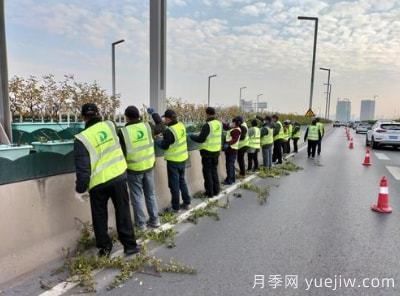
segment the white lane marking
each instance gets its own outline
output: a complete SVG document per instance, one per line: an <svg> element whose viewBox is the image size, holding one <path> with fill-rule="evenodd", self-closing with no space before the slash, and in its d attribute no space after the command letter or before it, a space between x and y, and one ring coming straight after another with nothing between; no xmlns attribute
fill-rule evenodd
<svg viewBox="0 0 400 296"><path fill-rule="evenodd" d="M392 175L396 180L400 180L400 167L388 166L386 166L387 169Z"/></svg>
<svg viewBox="0 0 400 296"><path fill-rule="evenodd" d="M383 153L378 153L376 152L374 153L376 157L380 160L390 160L390 158Z"/></svg>

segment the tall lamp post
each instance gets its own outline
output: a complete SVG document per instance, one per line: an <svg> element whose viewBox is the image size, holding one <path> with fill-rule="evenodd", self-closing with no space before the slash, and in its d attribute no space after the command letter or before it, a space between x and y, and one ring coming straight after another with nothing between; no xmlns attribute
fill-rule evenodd
<svg viewBox="0 0 400 296"><path fill-rule="evenodd" d="M313 93L314 87L315 64L316 56L317 43L318 27L318 19L317 17L313 17L299 16L298 19L301 20L310 20L315 22L314 39L313 55L312 70L311 79L310 94L309 109L312 110Z"/></svg>
<svg viewBox="0 0 400 296"><path fill-rule="evenodd" d="M325 68L321 67L320 70L329 72L328 73L328 80L327 85L326 98L325 115L325 119L328 119L329 100L330 86L330 77L331 69L329 68Z"/></svg>
<svg viewBox="0 0 400 296"><path fill-rule="evenodd" d="M242 87L240 89L239 104L239 109L241 109L242 95L242 91L248 88L245 86Z"/></svg>
<svg viewBox="0 0 400 296"><path fill-rule="evenodd" d="M208 78L208 106L210 106L210 102L211 88L211 79L215 77L217 77L217 75L215 74L211 75Z"/></svg>
<svg viewBox="0 0 400 296"><path fill-rule="evenodd" d="M256 113L258 113L259 99L262 95L263 97L263 94L259 94L257 95L256 106Z"/></svg>
<svg viewBox="0 0 400 296"><path fill-rule="evenodd" d="M9 144L12 140L10 109L8 93L8 74L7 61L6 38L5 26L4 9L4 1L1 1L0 6L0 143Z"/></svg>
<svg viewBox="0 0 400 296"><path fill-rule="evenodd" d="M112 43L112 95L114 99L116 96L116 82L115 65L115 49L116 45L123 43L125 40L122 39Z"/></svg>

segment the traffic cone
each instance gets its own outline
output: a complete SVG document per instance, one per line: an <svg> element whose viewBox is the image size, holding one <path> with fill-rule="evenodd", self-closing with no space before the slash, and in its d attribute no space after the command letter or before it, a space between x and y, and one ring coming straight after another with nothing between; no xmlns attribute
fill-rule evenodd
<svg viewBox="0 0 400 296"><path fill-rule="evenodd" d="M371 207L372 210L381 213L391 213L392 209L389 204L389 198L388 181L385 176L382 178L380 182L380 190L379 192L377 204L373 204Z"/></svg>
<svg viewBox="0 0 400 296"><path fill-rule="evenodd" d="M370 152L368 148L366 151L366 153L365 158L363 163L361 164L365 166L370 166L372 164L370 158Z"/></svg>
<svg viewBox="0 0 400 296"><path fill-rule="evenodd" d="M353 139L352 137L350 140L349 149L353 149L354 148Z"/></svg>

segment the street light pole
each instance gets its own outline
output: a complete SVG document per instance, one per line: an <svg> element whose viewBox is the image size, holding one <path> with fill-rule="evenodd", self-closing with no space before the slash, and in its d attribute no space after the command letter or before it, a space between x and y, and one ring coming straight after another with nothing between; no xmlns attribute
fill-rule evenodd
<svg viewBox="0 0 400 296"><path fill-rule="evenodd" d="M215 77L217 77L217 75L215 74L211 75L208 78L208 106L210 106L210 102L211 86L211 79Z"/></svg>
<svg viewBox="0 0 400 296"><path fill-rule="evenodd" d="M262 95L263 97L263 94L259 94L257 95L256 106L256 113L258 113L259 99Z"/></svg>
<svg viewBox="0 0 400 296"><path fill-rule="evenodd" d="M0 143L6 144L10 144L12 141L12 134L10 110L10 105L8 93L8 75L7 58L6 35L5 26L4 5L4 1L1 1L0 6Z"/></svg>
<svg viewBox="0 0 400 296"><path fill-rule="evenodd" d="M115 49L116 45L117 45L124 42L125 40L122 39L112 43L112 95L114 99L116 96L116 77L115 70Z"/></svg>
<svg viewBox="0 0 400 296"><path fill-rule="evenodd" d="M298 19L301 20L310 20L315 22L314 38L313 57L312 68L311 81L310 94L309 109L313 110L312 109L313 93L314 87L314 83L315 67L316 53L317 45L318 25L318 18L316 17L311 17L299 16Z"/></svg>
<svg viewBox="0 0 400 296"><path fill-rule="evenodd" d="M328 73L328 80L327 85L326 100L325 115L325 119L328 119L328 108L329 100L330 84L330 77L331 69L329 68L325 68L321 67L320 70L325 71L329 72Z"/></svg>
<svg viewBox="0 0 400 296"><path fill-rule="evenodd" d="M240 88L240 92L239 103L239 111L241 108L242 95L242 91L248 87L244 86Z"/></svg>

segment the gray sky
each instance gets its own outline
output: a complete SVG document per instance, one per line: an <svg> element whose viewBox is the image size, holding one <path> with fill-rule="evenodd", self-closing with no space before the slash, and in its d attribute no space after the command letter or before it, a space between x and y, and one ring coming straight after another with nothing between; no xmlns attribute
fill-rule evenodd
<svg viewBox="0 0 400 296"><path fill-rule="evenodd" d="M332 80L333 86L331 115L335 112L335 104L338 97L351 99L353 108L352 113L359 116L360 100L378 95L377 104L377 117L400 116L400 1L392 0L321 1L317 0L274 0L268 1L246 0L168 0L168 43L167 96L181 97L190 102L205 103L207 99L207 76L212 73L218 74L212 85L212 104L227 105L237 104L240 86L246 85L245 99L253 99L261 92L273 111L305 113L308 105L313 39L313 22L297 21L297 15L316 16L320 18L319 38L316 67L332 67ZM148 0L17 0L7 0L6 7L9 66L10 75L41 75L53 72L59 78L66 73L75 75L78 80L89 81L97 80L104 88L111 89L110 43L123 37L127 42L119 46L117 52L117 88L122 97L123 105L149 103L149 52ZM324 109L326 72L316 71L315 101L314 110Z"/></svg>

